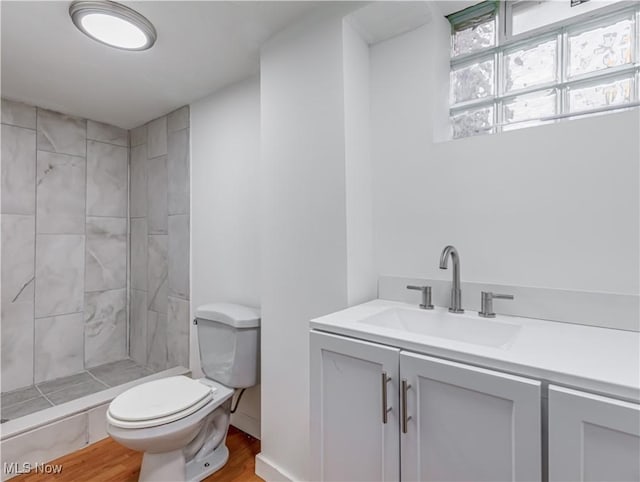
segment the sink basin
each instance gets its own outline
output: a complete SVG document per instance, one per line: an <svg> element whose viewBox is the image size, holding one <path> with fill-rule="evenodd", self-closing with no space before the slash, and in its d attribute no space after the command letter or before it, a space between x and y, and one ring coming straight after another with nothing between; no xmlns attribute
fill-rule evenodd
<svg viewBox="0 0 640 482"><path fill-rule="evenodd" d="M521 329L520 325L500 321L488 320L481 318L474 314L451 314L442 308L431 311L424 311L396 308L392 308L359 321L365 324L427 336L443 338L472 344L488 346L498 348L506 348L515 338Z"/></svg>

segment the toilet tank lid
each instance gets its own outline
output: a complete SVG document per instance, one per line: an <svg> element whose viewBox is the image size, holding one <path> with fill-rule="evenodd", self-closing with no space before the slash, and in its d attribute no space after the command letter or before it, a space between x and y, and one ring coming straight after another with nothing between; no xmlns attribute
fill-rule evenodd
<svg viewBox="0 0 640 482"><path fill-rule="evenodd" d="M255 328L260 326L260 314L258 310L254 308L231 303L218 302L199 306L196 310L195 315L197 319L207 320L220 322L236 328Z"/></svg>

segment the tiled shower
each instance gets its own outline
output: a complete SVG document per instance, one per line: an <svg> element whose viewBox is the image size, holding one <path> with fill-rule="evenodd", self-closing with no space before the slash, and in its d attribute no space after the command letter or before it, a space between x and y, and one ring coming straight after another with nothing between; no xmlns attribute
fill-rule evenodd
<svg viewBox="0 0 640 482"><path fill-rule="evenodd" d="M13 418L174 366L188 366L189 294L189 200L188 177L189 141L188 110L187 106L131 131L2 99L2 196L1 201L2 261L1 318L2 340L2 419Z"/></svg>
<svg viewBox="0 0 640 482"><path fill-rule="evenodd" d="M189 360L189 179L189 107L185 107L131 131L131 195L130 199L131 269L130 291L131 317L130 355L133 360L157 370L179 365L187 367Z"/></svg>

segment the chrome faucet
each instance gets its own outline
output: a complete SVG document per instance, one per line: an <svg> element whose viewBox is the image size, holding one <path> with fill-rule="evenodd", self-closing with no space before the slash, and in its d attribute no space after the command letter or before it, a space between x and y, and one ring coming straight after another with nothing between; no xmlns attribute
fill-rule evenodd
<svg viewBox="0 0 640 482"><path fill-rule="evenodd" d="M422 300L419 306L422 309L428 310L432 310L434 307L432 303L432 290L431 286L423 286L407 285L407 290L414 290L421 291L422 295Z"/></svg>
<svg viewBox="0 0 640 482"><path fill-rule="evenodd" d="M439 269L447 269L448 261L450 255L453 263L453 274L449 312L454 313L463 313L464 311L461 306L460 272L460 259L457 251L455 247L451 245L447 245L444 249L441 255Z"/></svg>
<svg viewBox="0 0 640 482"><path fill-rule="evenodd" d="M501 294L489 292L481 291L481 311L478 312L479 316L486 318L495 318L496 314L493 310L493 299L504 299L513 300L515 296L508 294Z"/></svg>

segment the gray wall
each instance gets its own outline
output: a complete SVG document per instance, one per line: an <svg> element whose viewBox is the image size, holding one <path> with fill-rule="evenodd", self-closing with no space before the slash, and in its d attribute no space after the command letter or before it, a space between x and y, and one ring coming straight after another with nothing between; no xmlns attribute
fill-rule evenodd
<svg viewBox="0 0 640 482"><path fill-rule="evenodd" d="M189 366L189 135L189 110L186 106L131 131L131 170L130 174L131 192L130 227L131 237L130 355L136 361L157 370L178 365Z"/></svg>
<svg viewBox="0 0 640 482"><path fill-rule="evenodd" d="M73 117L2 99L2 221L2 314L2 392L79 372L87 368L127 357L126 315L128 132L122 129L88 120Z"/></svg>

